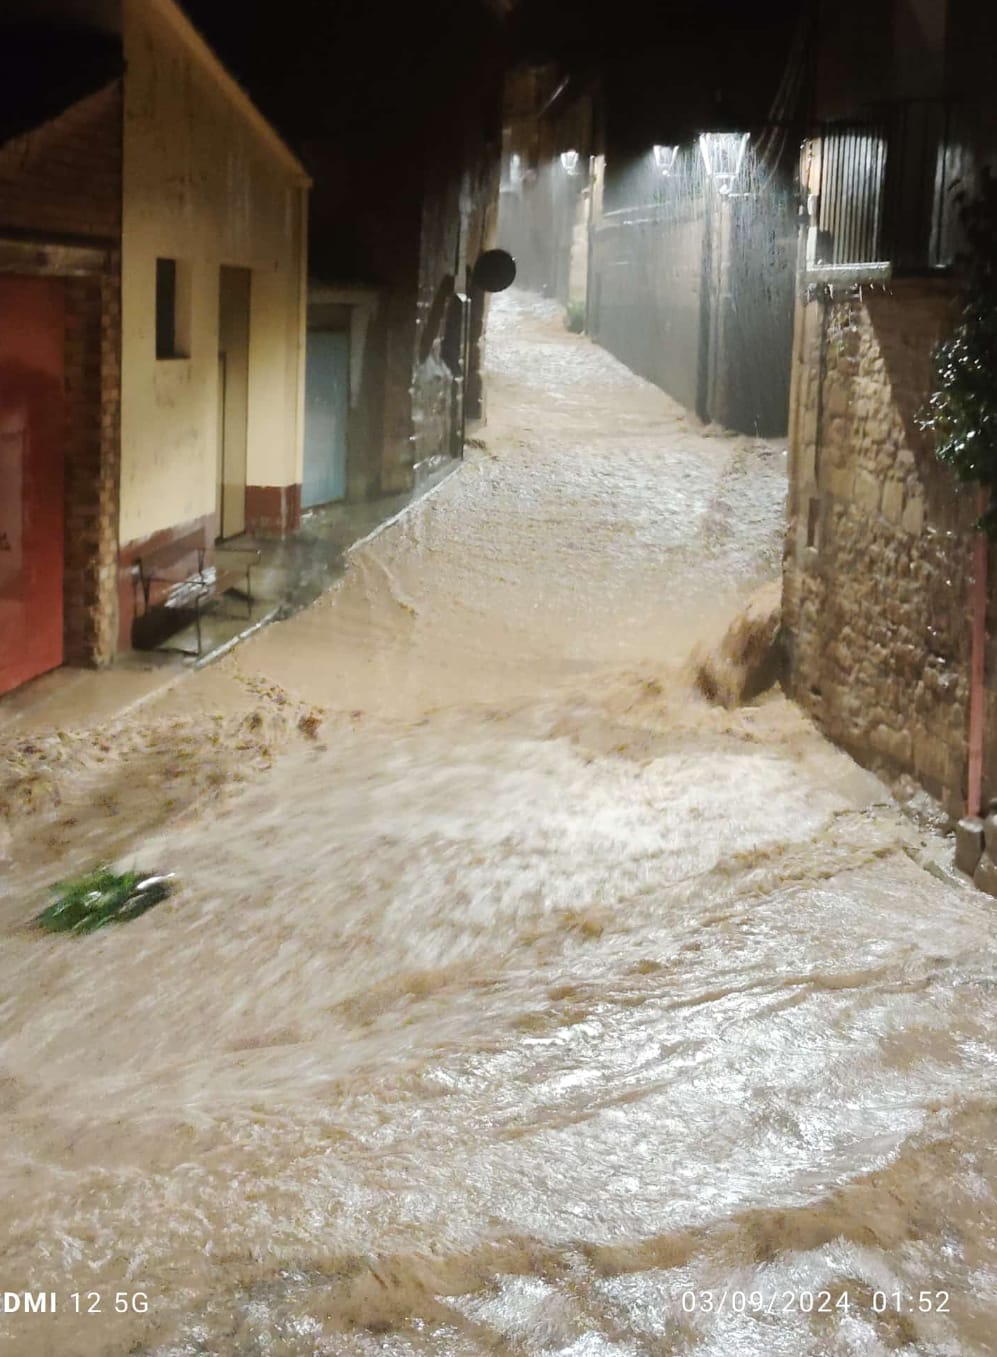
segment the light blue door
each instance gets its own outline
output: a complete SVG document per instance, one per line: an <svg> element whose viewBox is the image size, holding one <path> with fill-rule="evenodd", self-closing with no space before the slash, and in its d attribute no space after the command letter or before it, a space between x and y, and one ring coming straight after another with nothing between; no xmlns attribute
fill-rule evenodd
<svg viewBox="0 0 997 1357"><path fill-rule="evenodd" d="M307 336L304 458L302 506L307 508L345 498L346 492L347 422L349 394L349 335L344 332L309 331Z"/></svg>

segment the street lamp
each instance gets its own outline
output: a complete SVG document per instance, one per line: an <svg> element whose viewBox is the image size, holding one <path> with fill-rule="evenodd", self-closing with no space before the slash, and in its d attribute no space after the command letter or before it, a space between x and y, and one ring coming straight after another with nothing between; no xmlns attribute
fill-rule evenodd
<svg viewBox="0 0 997 1357"><path fill-rule="evenodd" d="M661 175L666 177L670 175L674 169L679 147L675 145L668 146L655 144L652 149L655 165Z"/></svg>
<svg viewBox="0 0 997 1357"><path fill-rule="evenodd" d="M702 133L699 138L699 147L707 174L715 183L720 194L729 196L741 172L749 139L749 133Z"/></svg>

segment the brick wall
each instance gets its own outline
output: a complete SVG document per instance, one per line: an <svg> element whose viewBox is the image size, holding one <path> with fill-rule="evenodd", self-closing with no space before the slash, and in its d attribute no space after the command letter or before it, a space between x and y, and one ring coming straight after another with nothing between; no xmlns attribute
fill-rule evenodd
<svg viewBox="0 0 997 1357"><path fill-rule="evenodd" d="M68 663L103 665L115 654L117 630L117 501L119 458L120 362L120 307L117 260L106 278L66 279L66 362L67 428L65 451L65 654Z"/></svg>
<svg viewBox="0 0 997 1357"><path fill-rule="evenodd" d="M867 763L892 773L908 772L955 813L965 796L969 639L968 596L976 493L957 484L917 427L917 416L932 385L931 349L955 321L955 296L946 282L909 279L858 299L812 302L798 310L795 421L791 453L790 511L785 558L785 620L790 638L792 693L832 737ZM997 727L997 701L988 692L988 729ZM997 743L991 740L991 786Z"/></svg>
<svg viewBox="0 0 997 1357"><path fill-rule="evenodd" d="M0 228L31 233L116 239L120 234L121 198L121 86L118 82L84 99L52 121L0 147Z"/></svg>

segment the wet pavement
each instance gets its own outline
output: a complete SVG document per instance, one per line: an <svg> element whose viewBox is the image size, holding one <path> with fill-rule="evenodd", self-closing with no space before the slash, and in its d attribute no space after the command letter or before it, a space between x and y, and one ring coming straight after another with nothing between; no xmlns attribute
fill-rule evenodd
<svg viewBox="0 0 997 1357"><path fill-rule="evenodd" d="M0 1061L3 1290L57 1292L58 1313L0 1315L0 1351L14 1354L277 1357L317 1354L713 1355L983 1354L995 1351L993 914L990 900L932 873L940 842L902 816L881 785L824 742L777 692L730 712L706 704L691 682L690 653L713 645L750 590L778 573L785 464L781 448L698 429L664 396L562 326L551 307L513 294L492 312L490 426L460 472L354 556L343 580L311 606L120 720L81 731L32 730L1 751L0 804L10 830L0 882ZM180 873L178 894L132 924L81 939L37 935L25 926L52 878L102 857Z"/></svg>
<svg viewBox="0 0 997 1357"><path fill-rule="evenodd" d="M0 738L11 738L15 724L26 732L43 727L80 729L125 715L179 682L187 670L212 664L263 626L294 615L343 578L352 552L366 544L442 483L460 464L449 460L434 471L418 476L412 490L356 503L337 502L305 511L299 529L285 539L245 534L227 541L225 549L258 553L251 577L252 598L248 610L243 596L225 595L205 610L201 619L202 647L197 654L197 632L193 621L171 633L153 650L123 652L108 669L96 670L62 667L0 697Z"/></svg>

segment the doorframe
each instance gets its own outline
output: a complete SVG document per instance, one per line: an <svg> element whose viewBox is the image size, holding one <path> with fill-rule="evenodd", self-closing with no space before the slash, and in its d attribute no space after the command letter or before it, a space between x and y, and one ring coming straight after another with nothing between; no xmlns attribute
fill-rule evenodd
<svg viewBox="0 0 997 1357"><path fill-rule="evenodd" d="M218 269L218 351L219 355L217 399L218 403L216 475L216 542L243 534L246 529L246 490L248 483L248 461L250 417L253 271L248 266L223 264ZM229 405L231 383L230 360L240 353L244 342L244 412L240 410L244 427L245 447L240 451L238 471L241 475L241 502L238 494L240 479L225 479L231 468L226 462L226 451L229 445L231 411ZM226 301L232 302L235 294L227 298L225 276L239 276L238 322L237 327L240 332L238 349L234 344L230 353L224 330ZM237 526L226 522L225 501L226 484L232 490L241 510Z"/></svg>
<svg viewBox="0 0 997 1357"><path fill-rule="evenodd" d="M216 539L221 540L223 533L224 465L225 430L225 404L227 377L227 356L221 349L218 354L218 376L216 451L216 496L215 494L217 529Z"/></svg>
<svg viewBox="0 0 997 1357"><path fill-rule="evenodd" d="M350 341L349 366L349 407L351 411L357 408L362 388L367 337L371 321L376 317L379 307L380 294L377 289L363 287L343 288L313 283L308 288L308 328L323 329L321 324L311 325L313 309L326 305L344 305L350 308L350 319L348 329Z"/></svg>
<svg viewBox="0 0 997 1357"><path fill-rule="evenodd" d="M319 321L309 325L306 335L304 430L301 493L301 503L302 513L330 505L347 502L350 497L350 439L351 381L353 368L352 313L346 325L337 326ZM346 406L345 410L346 424L343 435L345 445L342 470L343 492L338 497L305 505L305 489L307 478L307 468L305 464L308 448L308 376L309 346L313 335L317 336L334 335L346 340L345 358L346 362Z"/></svg>

